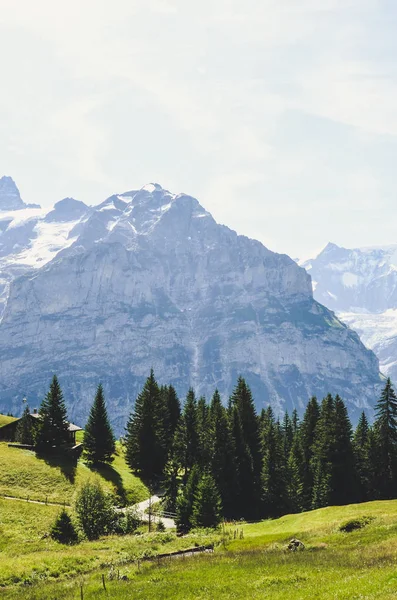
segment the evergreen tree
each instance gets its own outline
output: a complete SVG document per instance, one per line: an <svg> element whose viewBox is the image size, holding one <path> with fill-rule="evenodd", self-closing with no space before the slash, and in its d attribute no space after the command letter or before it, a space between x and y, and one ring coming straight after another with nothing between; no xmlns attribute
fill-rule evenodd
<svg viewBox="0 0 397 600"><path fill-rule="evenodd" d="M233 407L231 416L232 422L232 441L234 453L233 462L235 467L234 484L233 494L230 501L234 518L252 518L256 513L256 507L253 511L252 502L257 503L256 492L254 484L254 470L252 456L248 445L245 441L239 413L237 407Z"/></svg>
<svg viewBox="0 0 397 600"><path fill-rule="evenodd" d="M175 513L180 482L179 474L180 464L172 453L165 467L164 472L163 484L164 492L163 501L165 509L170 512Z"/></svg>
<svg viewBox="0 0 397 600"><path fill-rule="evenodd" d="M210 415L210 410L204 397L200 397L197 404L197 429L198 443L197 462L202 470L206 468L211 461L213 442L211 430Z"/></svg>
<svg viewBox="0 0 397 600"><path fill-rule="evenodd" d="M66 408L61 389L56 375L54 374L49 391L41 404L39 411L40 418L38 427L37 440L37 446L42 451L47 451L54 447L58 448L69 443L68 425Z"/></svg>
<svg viewBox="0 0 397 600"><path fill-rule="evenodd" d="M162 420L163 412L163 404L159 388L152 369L149 376L144 385L143 389L136 399L134 410L131 414L127 424L125 440L126 455L126 461L133 472L137 474L146 482L153 483L161 479L167 457L166 452L164 425Z"/></svg>
<svg viewBox="0 0 397 600"><path fill-rule="evenodd" d="M335 432L335 403L333 397L329 394L322 402L318 421L315 432L315 437L313 445L312 468L314 477L313 490L312 508L319 508L329 505L332 491L332 454Z"/></svg>
<svg viewBox="0 0 397 600"><path fill-rule="evenodd" d="M296 409L294 409L292 413L291 421L292 431L293 436L295 436L297 433L299 429L299 420L298 413Z"/></svg>
<svg viewBox="0 0 397 600"><path fill-rule="evenodd" d="M358 480L359 490L358 492L360 501L365 501L370 499L371 468L370 463L370 427L365 412L363 411L358 422L353 439L353 447L355 462L355 468Z"/></svg>
<svg viewBox="0 0 397 600"><path fill-rule="evenodd" d="M84 432L84 451L88 461L93 464L104 463L109 463L113 461L113 455L115 452L115 438L109 420L104 398L103 387L99 384Z"/></svg>
<svg viewBox="0 0 397 600"><path fill-rule="evenodd" d="M276 517L288 512L288 502L286 472L286 463L284 451L284 438L282 428L279 423L271 422L264 435L263 446L263 454L264 452L262 475L262 491L263 509L265 517Z"/></svg>
<svg viewBox="0 0 397 600"><path fill-rule="evenodd" d="M181 415L181 405L175 389L172 385L169 385L167 389L166 401L168 417L168 426L167 435L170 440L172 440L179 422Z"/></svg>
<svg viewBox="0 0 397 600"><path fill-rule="evenodd" d="M252 476L249 482L247 480L249 474L239 474L243 477L239 484L240 492L244 495L246 499L244 503L247 517L254 518L258 517L260 513L261 495L261 482L262 458L260 444L260 433L259 429L260 421L257 416L251 390L242 377L239 377L235 388L231 397L230 404L231 409L235 409L238 413L242 439L242 445L240 443L240 450L244 453L243 447L247 447L252 463ZM236 440L234 442L236 446Z"/></svg>
<svg viewBox="0 0 397 600"><path fill-rule="evenodd" d="M77 543L78 539L78 535L76 531L70 516L64 508L57 517L51 529L50 534L51 538L63 544L72 544Z"/></svg>
<svg viewBox="0 0 397 600"><path fill-rule="evenodd" d="M181 491L178 496L176 504L176 525L178 533L187 533L193 526L192 520L193 512L193 504L197 488L201 477L201 473L198 466L194 464L189 474L186 484Z"/></svg>
<svg viewBox="0 0 397 600"><path fill-rule="evenodd" d="M302 467L303 463L303 453L299 430L297 430L294 436L290 453L288 459L286 473L288 504L289 507L288 512L296 513L303 510L303 471Z"/></svg>
<svg viewBox="0 0 397 600"><path fill-rule="evenodd" d="M180 425L177 429L177 436L179 436L179 448L183 448L184 452L181 458L181 465L184 471L185 481L190 471L196 463L198 458L199 444L198 436L197 413L197 403L194 391L191 387L189 390L184 404L182 418L180 421Z"/></svg>
<svg viewBox="0 0 397 600"><path fill-rule="evenodd" d="M226 409L222 404L218 390L216 390L211 401L210 412L210 432L212 439L212 446L211 469L214 480L220 495L226 516L233 516L233 494L235 479L235 466L233 460L233 446L230 428Z"/></svg>
<svg viewBox="0 0 397 600"><path fill-rule="evenodd" d="M332 450L331 460L332 464L332 489L329 502L333 505L340 505L349 504L357 501L358 497L358 482L355 469L355 464L353 447L352 442L352 430L346 407L342 399L337 395L334 402L335 412L335 418L334 425L335 433L334 446Z"/></svg>
<svg viewBox="0 0 397 600"><path fill-rule="evenodd" d="M222 519L222 505L220 495L213 477L210 473L205 473L200 479L194 496L191 521L193 526L198 527L203 527L214 528L218 526Z"/></svg>
<svg viewBox="0 0 397 600"><path fill-rule="evenodd" d="M376 420L374 424L374 430L377 452L377 456L374 457L375 461L375 480L374 484L377 490L379 499L388 499L395 498L397 494L397 398L391 383L391 379L388 379L376 407Z"/></svg>
<svg viewBox="0 0 397 600"><path fill-rule="evenodd" d="M16 441L22 444L30 445L34 445L35 441L36 432L36 428L30 415L29 405L26 405L25 409L19 422L17 426L16 433Z"/></svg>
<svg viewBox="0 0 397 600"><path fill-rule="evenodd" d="M313 466L313 448L316 429L319 417L320 409L316 398L312 397L307 406L300 428L300 441L302 453L301 473L302 487L302 509L309 510L312 505L314 479Z"/></svg>
<svg viewBox="0 0 397 600"><path fill-rule="evenodd" d="M285 412L282 425L283 445L285 459L287 462L291 450L293 441L294 433L292 421L288 413L289 412Z"/></svg>

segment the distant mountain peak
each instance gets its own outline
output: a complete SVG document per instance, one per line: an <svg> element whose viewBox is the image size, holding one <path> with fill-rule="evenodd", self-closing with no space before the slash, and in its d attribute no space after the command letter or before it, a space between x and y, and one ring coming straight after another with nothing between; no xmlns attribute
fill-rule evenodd
<svg viewBox="0 0 397 600"><path fill-rule="evenodd" d="M9 211L18 210L26 208L40 208L40 206L35 204L26 204L21 198L19 190L17 186L12 177L8 176L2 176L0 179L0 211Z"/></svg>

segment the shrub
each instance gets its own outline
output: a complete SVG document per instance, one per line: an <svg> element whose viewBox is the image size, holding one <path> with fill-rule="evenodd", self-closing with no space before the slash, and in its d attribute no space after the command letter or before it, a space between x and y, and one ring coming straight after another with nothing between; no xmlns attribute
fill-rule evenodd
<svg viewBox="0 0 397 600"><path fill-rule="evenodd" d="M166 530L166 528L164 522L161 520L159 520L157 524L157 528L156 528L158 532L165 532Z"/></svg>
<svg viewBox="0 0 397 600"><path fill-rule="evenodd" d="M79 523L86 537L90 540L98 539L102 535L110 533L114 530L115 520L115 512L113 508L110 495L105 492L97 479L93 479L88 481L82 485L77 494L75 502L75 509Z"/></svg>
<svg viewBox="0 0 397 600"><path fill-rule="evenodd" d="M349 533L355 530L358 530L363 528L371 522L375 518L368 516L363 516L358 518L350 520L344 523L339 527L339 531Z"/></svg>
<svg viewBox="0 0 397 600"><path fill-rule="evenodd" d="M63 544L73 544L78 542L78 536L70 516L64 508L56 519L52 527L50 532L50 536L55 540Z"/></svg>
<svg viewBox="0 0 397 600"><path fill-rule="evenodd" d="M125 510L125 512L115 512L115 518L113 526L113 532L117 534L123 535L135 533L141 523L141 519L137 512L134 508L130 507Z"/></svg>

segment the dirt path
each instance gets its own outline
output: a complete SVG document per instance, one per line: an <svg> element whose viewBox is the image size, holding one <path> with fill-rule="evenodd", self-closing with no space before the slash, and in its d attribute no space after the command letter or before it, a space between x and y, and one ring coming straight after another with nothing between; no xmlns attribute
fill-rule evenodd
<svg viewBox="0 0 397 600"><path fill-rule="evenodd" d="M147 511L151 503L152 505L161 501L160 497L154 494L151 498L143 501L134 505L134 507L137 511L142 520L148 520L148 515ZM152 521L155 523L162 521L167 529L175 528L175 520L171 518L156 515L152 513Z"/></svg>

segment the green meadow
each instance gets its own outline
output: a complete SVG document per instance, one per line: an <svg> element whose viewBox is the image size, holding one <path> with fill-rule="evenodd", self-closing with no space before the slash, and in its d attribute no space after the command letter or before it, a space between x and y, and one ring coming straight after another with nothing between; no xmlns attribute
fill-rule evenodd
<svg viewBox="0 0 397 600"><path fill-rule="evenodd" d="M11 496L34 500L70 504L75 490L83 481L92 476L93 472L82 459L77 462L64 458L53 457L44 459L38 458L34 452L10 447L3 441L0 445L0 496ZM142 500L148 497L147 489L138 478L132 475L125 462L122 447L118 444L115 459L111 466L106 466L94 472L100 477L105 488L115 493L121 504L131 504Z"/></svg>
<svg viewBox="0 0 397 600"><path fill-rule="evenodd" d="M76 546L64 547L42 536L56 512L56 507L40 507L37 513L33 504L2 501L0 508L3 541L0 554L1 597L5 599L47 600L80 599L82 593L84 599L112 598L116 600L137 599L243 599L247 598L280 600L333 599L395 599L397 591L397 501L387 501L328 508L253 524L228 524L217 534L209 535L205 532L178 538L172 533L102 538L96 542L84 542ZM194 546L215 541L215 552L183 558L155 560L138 564L136 558ZM291 553L285 548L292 537L297 537L305 544L305 550ZM339 528L347 522L362 519L363 528L345 534ZM106 591L103 587L102 575L105 581Z"/></svg>

